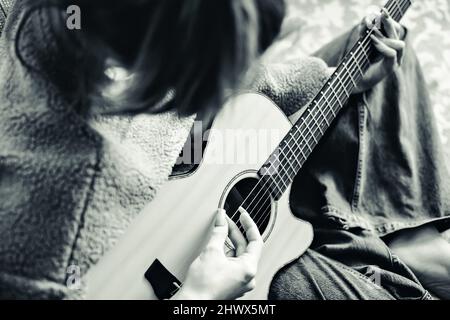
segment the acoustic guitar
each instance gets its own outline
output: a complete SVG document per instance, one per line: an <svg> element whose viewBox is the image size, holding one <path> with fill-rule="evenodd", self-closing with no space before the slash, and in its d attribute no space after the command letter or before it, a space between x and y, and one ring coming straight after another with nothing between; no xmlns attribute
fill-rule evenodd
<svg viewBox="0 0 450 320"><path fill-rule="evenodd" d="M247 93L233 98L224 106L212 125L202 162L195 171L183 176L171 179L132 224L116 246L95 266L86 274L87 298L96 299L168 299L177 291L190 265L204 246L213 222L215 210L219 207L225 208L229 216L238 223L238 207L244 207L258 226L265 241L256 279L256 288L247 294L243 299L266 299L272 279L278 270L298 258L311 244L313 237L312 225L298 219L291 214L288 198L291 183L345 105L352 92L373 60L375 52L370 37L373 31L369 29L361 37L339 65L315 98L308 104L299 120L293 126L277 106L268 98L259 94ZM385 7L398 22L412 4L410 0L389 0ZM226 243L225 250L232 250L232 244Z"/></svg>

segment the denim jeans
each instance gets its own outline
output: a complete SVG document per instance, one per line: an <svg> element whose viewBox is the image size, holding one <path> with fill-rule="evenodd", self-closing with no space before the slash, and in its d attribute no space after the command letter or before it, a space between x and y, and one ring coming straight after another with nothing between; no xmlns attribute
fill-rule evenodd
<svg viewBox="0 0 450 320"><path fill-rule="evenodd" d="M309 250L296 261L279 271L273 281L268 299L279 300L384 300L413 299L417 300L432 299L428 291L423 287L410 269L392 253L382 239L366 231L352 232L336 229L315 229L315 239L312 249Z"/></svg>
<svg viewBox="0 0 450 320"><path fill-rule="evenodd" d="M450 196L448 175L435 127L427 90L420 66L406 38L405 64L398 70L367 93L352 97L331 132L315 153L306 168L298 175L292 187L291 206L294 214L313 223L315 239L310 249L296 261L282 269L274 278L269 297L275 299L433 299L408 266L392 253L383 238L405 228L415 228L432 222L441 231L449 228ZM358 32L354 29L314 54L327 62L329 66L336 66L358 37Z"/></svg>

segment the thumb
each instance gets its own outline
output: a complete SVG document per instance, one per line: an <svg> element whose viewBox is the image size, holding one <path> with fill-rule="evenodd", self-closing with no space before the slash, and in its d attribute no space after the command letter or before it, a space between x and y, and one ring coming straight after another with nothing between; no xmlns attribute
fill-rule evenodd
<svg viewBox="0 0 450 320"><path fill-rule="evenodd" d="M219 248L223 248L224 244L227 239L228 235L228 223L226 218L226 214L225 210L221 209L218 209L216 213L213 230L212 229L211 237L209 243L209 245L218 247Z"/></svg>
<svg viewBox="0 0 450 320"><path fill-rule="evenodd" d="M218 209L216 212L216 216L214 226L217 227L228 227L228 224L226 218L226 213L224 209Z"/></svg>

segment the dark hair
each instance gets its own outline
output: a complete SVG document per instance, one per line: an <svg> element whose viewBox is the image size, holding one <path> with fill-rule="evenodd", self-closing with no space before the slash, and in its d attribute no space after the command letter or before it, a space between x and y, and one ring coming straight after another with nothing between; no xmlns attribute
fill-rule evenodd
<svg viewBox="0 0 450 320"><path fill-rule="evenodd" d="M82 85L78 86L76 96L81 97L90 97L90 102L104 99L102 92L111 81L104 73L110 57L133 74L130 85L115 103L128 106L132 113L148 112L155 113L174 110L183 115L189 115L208 110L214 113L222 103L228 89L233 90L238 86L242 74L254 59L268 47L279 33L285 11L284 0L26 0L36 8L36 3L40 3L42 8L54 6L64 9L70 5L77 5L81 8L82 20L82 30L68 30L63 20L53 24L55 35L65 41L59 41L67 48L62 48L61 52L68 53L75 50L67 47L75 44L81 47L85 60L77 68L77 78ZM159 104L171 92L170 103ZM65 18L60 13L58 18Z"/></svg>

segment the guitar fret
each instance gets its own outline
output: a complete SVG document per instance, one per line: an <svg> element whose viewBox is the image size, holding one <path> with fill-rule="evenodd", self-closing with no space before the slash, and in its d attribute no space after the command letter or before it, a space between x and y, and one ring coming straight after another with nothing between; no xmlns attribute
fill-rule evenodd
<svg viewBox="0 0 450 320"><path fill-rule="evenodd" d="M359 62L357 60L354 53L352 52L351 51L350 55L352 59L353 59L356 64L359 71L362 77L364 76L364 73L361 67Z"/></svg>
<svg viewBox="0 0 450 320"><path fill-rule="evenodd" d="M325 133L322 128L323 122L322 120L319 124L318 122L315 118L315 122L317 123L319 131L320 131L322 137L323 136L324 136Z"/></svg>
<svg viewBox="0 0 450 320"><path fill-rule="evenodd" d="M280 165L283 170L285 175L289 176L289 173L283 165L283 164L280 160ZM283 187L287 188L288 186L283 179L281 179L279 180L283 183ZM283 154L282 151L279 153ZM280 177L282 178L281 174Z"/></svg>
<svg viewBox="0 0 450 320"><path fill-rule="evenodd" d="M322 92L321 94L325 97L325 100L332 113L333 117L337 116L336 115L334 111L334 109L332 105L328 99L327 95ZM343 107L343 106L339 98L337 97L336 92L335 92L333 87L331 85L330 87L333 93L337 99L339 104L342 109Z"/></svg>
<svg viewBox="0 0 450 320"><path fill-rule="evenodd" d="M330 126L330 123L329 123L327 118L323 112L323 111L320 105L319 106L316 100L315 105L316 103L316 109L317 107L319 111L328 127Z"/></svg>
<svg viewBox="0 0 450 320"><path fill-rule="evenodd" d="M287 188L287 186L283 180L283 178L282 180L283 175L289 174L284 167L281 160L280 155L282 155L281 146L280 146L271 156L265 166L263 166L261 170L262 170L261 173L263 177L270 177L270 178L277 188L283 193L283 189L280 186L275 178L275 177L279 176L280 178L280 182L282 182L283 186Z"/></svg>
<svg viewBox="0 0 450 320"><path fill-rule="evenodd" d="M361 42L362 41L358 41L358 44L362 51L370 66L370 59L367 52L366 51ZM366 32L369 33L369 31Z"/></svg>
<svg viewBox="0 0 450 320"><path fill-rule="evenodd" d="M308 148L311 153L312 151L312 150L309 144L306 140L307 139L303 139L303 143L306 144L306 145ZM305 127L309 130L307 131L310 131L308 126ZM303 124L305 124L305 121L303 121Z"/></svg>
<svg viewBox="0 0 450 320"><path fill-rule="evenodd" d="M350 96L342 81L342 80L339 75L336 75L336 77L341 85L343 90L344 90L344 92L347 96L348 97Z"/></svg>
<svg viewBox="0 0 450 320"><path fill-rule="evenodd" d="M278 176L280 177L280 181L282 184L284 188L285 188L289 187L287 185L282 178L283 177L283 173L279 168L277 177ZM271 176L273 183L274 181L276 185L282 193L283 191L279 185L276 179L274 178L275 176L270 175L270 178ZM283 170L284 171L284 175L288 174L288 173L280 161L280 166Z"/></svg>
<svg viewBox="0 0 450 320"><path fill-rule="evenodd" d="M296 161L298 164L298 160L295 156L295 152L292 149L289 143L288 142L287 140L286 143L286 144L292 155L291 157L287 159L291 168L292 168L293 172L296 172L296 168L293 166L291 162L292 158L293 157Z"/></svg>
<svg viewBox="0 0 450 320"><path fill-rule="evenodd" d="M279 190L275 190L279 192L279 194L282 194L284 191L279 185L277 182L277 181L274 176L270 175L268 176L270 179L272 184L274 184L274 186Z"/></svg>
<svg viewBox="0 0 450 320"><path fill-rule="evenodd" d="M320 125L315 116L315 115L312 114L313 112L312 108L311 110L310 108L309 112L313 118L313 120L316 125L322 136L324 135L324 133L321 128L321 123Z"/></svg>
<svg viewBox="0 0 450 320"><path fill-rule="evenodd" d="M292 139L295 143L300 151L301 154L304 160L307 160L307 158L304 153L303 150L299 144L297 140L293 134L292 132L291 135L290 133Z"/></svg>
<svg viewBox="0 0 450 320"><path fill-rule="evenodd" d="M318 142L314 134L309 125L311 124L307 123L307 126L308 130L312 136L315 143L317 144ZM312 151L312 149L310 147L308 141L307 143L308 147L310 151L311 153ZM306 117L304 123L307 122L306 119ZM309 139L308 140L309 142Z"/></svg>
<svg viewBox="0 0 450 320"><path fill-rule="evenodd" d="M397 7L399 12L401 15L402 17L404 14L404 13L402 9L399 4L398 0L393 0L395 3Z"/></svg>
<svg viewBox="0 0 450 320"><path fill-rule="evenodd" d="M351 80L355 87L357 87L357 85L356 81L355 81L353 76L349 69L348 70L347 64L345 61L343 64L344 69L348 71L347 72L349 75Z"/></svg>

